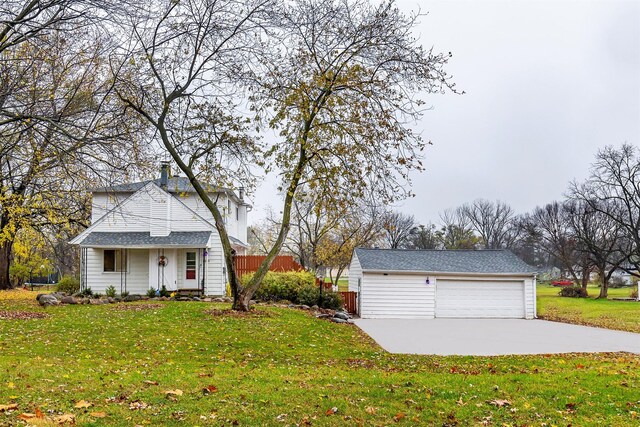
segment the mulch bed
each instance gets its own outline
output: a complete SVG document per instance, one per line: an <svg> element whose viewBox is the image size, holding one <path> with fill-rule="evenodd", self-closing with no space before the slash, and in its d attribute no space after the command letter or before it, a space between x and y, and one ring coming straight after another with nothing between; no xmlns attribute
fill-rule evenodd
<svg viewBox="0 0 640 427"><path fill-rule="evenodd" d="M23 320L36 319L40 319L48 317L48 314L37 312L15 311L0 311L0 320Z"/></svg>
<svg viewBox="0 0 640 427"><path fill-rule="evenodd" d="M128 303L124 304L117 304L112 306L113 310L124 311L140 311L153 310L165 307L165 304L137 304Z"/></svg>

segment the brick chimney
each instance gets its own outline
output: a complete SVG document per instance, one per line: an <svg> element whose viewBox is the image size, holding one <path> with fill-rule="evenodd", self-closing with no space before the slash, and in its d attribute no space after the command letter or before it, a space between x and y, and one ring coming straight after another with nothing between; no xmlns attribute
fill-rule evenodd
<svg viewBox="0 0 640 427"><path fill-rule="evenodd" d="M168 186L168 182L170 175L170 163L167 161L164 161L160 162L160 187L165 190L167 190Z"/></svg>

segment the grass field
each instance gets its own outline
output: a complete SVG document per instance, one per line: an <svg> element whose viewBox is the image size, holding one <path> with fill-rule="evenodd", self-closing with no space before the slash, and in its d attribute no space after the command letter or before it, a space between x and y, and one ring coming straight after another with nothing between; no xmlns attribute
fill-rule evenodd
<svg viewBox="0 0 640 427"><path fill-rule="evenodd" d="M596 287L588 287L589 298L564 298L558 297L559 288L548 285L539 284L537 288L537 306L538 316L546 319L615 329L640 333L640 302L615 301L610 299L604 300L596 298L600 290ZM619 288L617 289L609 289L609 298L622 298L629 297L631 288Z"/></svg>
<svg viewBox="0 0 640 427"><path fill-rule="evenodd" d="M254 426L272 425L357 426L417 425L457 426L478 425L501 426L586 426L590 425L637 426L640 409L640 356L623 354L487 357L437 357L386 354L353 325L340 325L313 318L308 312L275 308L259 308L252 314L243 316L221 311L229 306L192 302L132 303L127 305L38 307L31 291L0 292L0 317L44 312L46 318L0 320L0 425L50 425L73 417L78 425L177 425Z"/></svg>

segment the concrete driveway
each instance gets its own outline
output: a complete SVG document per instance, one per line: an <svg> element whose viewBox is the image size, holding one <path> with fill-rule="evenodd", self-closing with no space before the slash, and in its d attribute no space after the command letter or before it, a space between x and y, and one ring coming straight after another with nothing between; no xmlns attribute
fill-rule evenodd
<svg viewBox="0 0 640 427"><path fill-rule="evenodd" d="M640 334L540 320L508 319L357 319L354 323L370 336L386 350L392 353L445 355L464 355L485 356L519 354L615 352L619 351L640 353Z"/></svg>

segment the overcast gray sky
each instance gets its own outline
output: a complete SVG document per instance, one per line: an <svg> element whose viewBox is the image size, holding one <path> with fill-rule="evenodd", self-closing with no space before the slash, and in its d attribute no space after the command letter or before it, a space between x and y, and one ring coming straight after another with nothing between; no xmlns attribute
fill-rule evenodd
<svg viewBox="0 0 640 427"><path fill-rule="evenodd" d="M584 179L597 150L607 145L640 144L640 1L434 1L398 0L399 7L407 11L420 9L426 16L421 17L417 33L422 44L435 50L454 53L448 68L463 95L434 95L427 99L433 107L416 126L425 139L433 142L426 152L426 171L413 176L413 190L416 196L397 205L398 210L414 215L419 223L438 222L438 212L480 198L505 201L521 213L561 197L572 179ZM253 197L254 209L249 221L254 222L263 216L266 205L278 206L273 180L268 179Z"/></svg>

